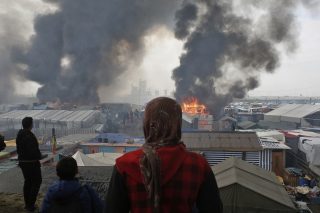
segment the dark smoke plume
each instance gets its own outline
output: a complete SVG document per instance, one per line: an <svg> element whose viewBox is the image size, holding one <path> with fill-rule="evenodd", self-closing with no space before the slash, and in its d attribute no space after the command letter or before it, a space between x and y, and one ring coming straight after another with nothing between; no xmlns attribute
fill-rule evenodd
<svg viewBox="0 0 320 213"><path fill-rule="evenodd" d="M173 78L176 84L176 97L180 102L186 97L195 96L208 105L211 112L218 114L224 105L236 98L244 97L247 92L258 86L258 77L261 72L273 72L279 65L279 45L290 53L296 49L296 24L294 12L301 1L306 8L314 8L317 0L157 0L42 0L56 6L56 11L40 15L33 22L34 34L28 43L23 32L23 18L19 18L18 11L10 14L0 13L0 42L0 103L8 101L14 94L13 80L18 77L38 82L41 86L37 94L40 101L57 101L84 104L91 104L98 103L99 99L97 91L99 87L111 85L132 64L138 64L144 55L143 37L158 26L163 25L171 26L175 17L175 36L186 41L184 46L185 52L180 59L180 64L173 72ZM20 4L23 9L25 1L15 1L5 0L12 3L15 7ZM246 15L256 11L260 11L258 20L253 16Z"/></svg>
<svg viewBox="0 0 320 213"><path fill-rule="evenodd" d="M25 62L28 67L27 72L28 78L42 85L37 95L41 101L54 101L58 99L63 102L86 104L98 103L99 99L97 91L99 86L108 86L128 68L129 60L138 64L143 55L143 36L158 25L168 25L172 20L175 10L179 5L181 1L163 0L134 0L130 1L124 0L51 0L50 2L58 6L58 10L51 14L47 14L37 17L34 24L35 34L30 47L25 55Z"/></svg>
<svg viewBox="0 0 320 213"><path fill-rule="evenodd" d="M194 4L190 3L186 3L178 12L177 10L175 17L177 21L176 23L175 34L176 38L182 39L186 37L190 33L190 29L193 25L195 20L197 19L198 8Z"/></svg>
<svg viewBox="0 0 320 213"><path fill-rule="evenodd" d="M295 10L302 1L306 6L310 6L311 1L272 0L256 1L238 0L240 1L224 0L199 0L191 4L185 4L176 14L176 38L186 38L186 42L184 46L185 52L180 59L180 65L174 69L172 78L175 80L176 88L175 96L180 102L190 96L195 96L202 102L209 106L209 110L217 116L221 115L223 107L235 98L243 98L248 91L258 87L258 77L260 72L272 72L279 66L280 56L278 48L281 44L288 52L296 50L296 21L294 15ZM191 30L189 23L194 22L196 17L195 12L202 10L202 15L198 17L197 24L194 30ZM259 14L250 16L251 11L261 11L262 15Z"/></svg>

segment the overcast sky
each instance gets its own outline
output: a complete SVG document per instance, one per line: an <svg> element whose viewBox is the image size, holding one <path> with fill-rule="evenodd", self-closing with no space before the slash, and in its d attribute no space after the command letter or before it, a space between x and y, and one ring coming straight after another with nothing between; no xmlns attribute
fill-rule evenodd
<svg viewBox="0 0 320 213"><path fill-rule="evenodd" d="M289 56L283 55L281 61L281 66L272 74L262 74L260 77L260 87L249 93L250 96L282 96L286 95L293 96L320 96L320 74L319 70L320 66L319 54L320 46L320 16L315 12L311 14L301 9L297 14L299 23L298 48L295 53ZM183 49L183 42L175 39L173 33L166 28L162 27L145 37L145 42L147 49L146 54L141 65L136 71L137 75L133 75L132 79L137 82L140 78L148 81L149 85L153 89L174 91L174 83L171 79L171 71L179 64L179 57ZM30 28L29 37L32 33L32 18L38 12L44 12L51 9L39 0L28 0L18 1L22 4L16 2L8 7L10 0L0 0L0 12L4 10L13 11L19 15L25 17L26 25ZM28 82L21 86L17 92L23 94L36 94L37 84ZM128 92L131 85L128 84L125 91ZM33 3L26 7L25 1ZM10 7L19 8L15 10Z"/></svg>
<svg viewBox="0 0 320 213"><path fill-rule="evenodd" d="M302 11L298 17L300 31L300 35L298 37L298 42L299 46L295 53L289 56L282 56L281 67L273 74L263 74L260 79L261 83L260 87L250 93L250 95L264 95L281 96L285 95L296 96L320 96L320 53L320 16L315 14L305 13Z"/></svg>

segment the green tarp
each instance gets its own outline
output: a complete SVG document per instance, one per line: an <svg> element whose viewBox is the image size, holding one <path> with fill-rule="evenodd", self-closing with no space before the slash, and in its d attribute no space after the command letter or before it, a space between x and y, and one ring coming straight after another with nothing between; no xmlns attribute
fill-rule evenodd
<svg viewBox="0 0 320 213"><path fill-rule="evenodd" d="M296 212L295 206L289 197L284 188L278 181L274 174L259 167L248 163L237 158L230 158L212 168L215 174L220 193L224 206L224 212L229 213L235 213L262 212L260 213L275 212L283 213L290 212Z"/></svg>

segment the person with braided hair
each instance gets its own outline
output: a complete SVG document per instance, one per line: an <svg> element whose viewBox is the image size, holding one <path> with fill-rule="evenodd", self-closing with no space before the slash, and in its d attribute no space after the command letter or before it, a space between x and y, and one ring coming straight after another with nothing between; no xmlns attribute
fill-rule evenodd
<svg viewBox="0 0 320 213"><path fill-rule="evenodd" d="M219 213L223 211L223 207L214 175L206 160L199 154L187 151L185 146L181 140L182 112L181 107L175 100L165 97L159 97L149 102L146 107L143 124L145 139L145 143L141 149L128 153L117 159L106 197L105 212L112 213L125 213L129 212L136 213L164 213L175 212L180 213L203 212L215 212Z"/></svg>

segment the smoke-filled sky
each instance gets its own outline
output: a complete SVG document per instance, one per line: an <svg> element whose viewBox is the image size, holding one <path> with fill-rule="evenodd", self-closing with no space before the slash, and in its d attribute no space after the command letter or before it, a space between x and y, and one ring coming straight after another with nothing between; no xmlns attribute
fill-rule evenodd
<svg viewBox="0 0 320 213"><path fill-rule="evenodd" d="M159 90L177 90L176 97L180 99L190 95L200 96L209 92L214 99L221 94L229 96L222 103L230 98L244 96L248 91L250 95L294 95L319 96L320 86L318 82L320 62L318 59L320 46L320 18L315 10L310 10L318 1L307 0L308 4L301 4L299 0L267 1L261 4L254 1L193 0L187 1L156 0L150 1L133 1L128 6L127 1L101 0L50 0L46 1L36 0L13 1L9 0L1 0L0 5L0 103L8 102L15 93L37 95L42 101L53 100L70 101L82 103L94 103L100 100L107 101L109 97L125 94L138 79L146 79L150 87ZM239 6L239 11L233 12L231 3L248 2ZM248 10L254 15L245 17ZM259 55L262 49L266 54Z"/></svg>

